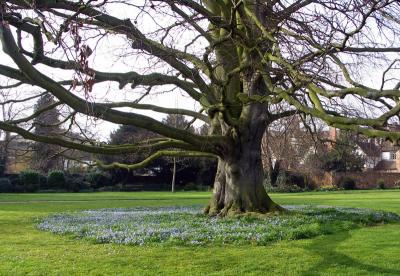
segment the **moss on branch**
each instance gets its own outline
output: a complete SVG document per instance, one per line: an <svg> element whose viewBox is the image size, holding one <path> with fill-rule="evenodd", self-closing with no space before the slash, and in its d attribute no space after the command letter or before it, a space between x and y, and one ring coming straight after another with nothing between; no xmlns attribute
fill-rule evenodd
<svg viewBox="0 0 400 276"><path fill-rule="evenodd" d="M202 152L188 151L176 151L164 150L162 151L158 151L148 157L142 161L138 163L132 164L124 164L116 162L109 164L105 164L99 160L96 160L96 165L103 169L117 169L117 168L130 170L134 170L143 168L151 164L155 160L161 157L169 156L170 157L188 157L201 158L199 157L208 158L215 158L218 156Z"/></svg>

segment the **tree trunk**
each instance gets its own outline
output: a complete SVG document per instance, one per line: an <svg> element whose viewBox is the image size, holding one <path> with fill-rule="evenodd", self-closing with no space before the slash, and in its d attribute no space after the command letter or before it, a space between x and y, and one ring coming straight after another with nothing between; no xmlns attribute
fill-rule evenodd
<svg viewBox="0 0 400 276"><path fill-rule="evenodd" d="M261 157L261 138L253 137L251 139L241 139L240 144L234 146L234 153L219 159L217 173L215 178L213 196L209 204L204 212L211 215L228 216L248 212L265 213L283 210L279 205L274 202L268 195L263 185L264 175Z"/></svg>
<svg viewBox="0 0 400 276"><path fill-rule="evenodd" d="M176 176L176 159L174 156L173 161L173 165L172 176L171 191L173 193L175 192L175 188Z"/></svg>
<svg viewBox="0 0 400 276"><path fill-rule="evenodd" d="M262 162L261 151L262 138L266 130L269 119L269 115L268 107L264 104L255 101L244 105L237 120L229 120L235 114L222 116L221 123L221 132L227 139L219 156L219 160L217 172L214 184L214 190L213 195L209 204L204 212L211 215L228 216L249 212L264 213L284 210L280 206L273 201L268 195L263 185L264 179L264 172ZM267 90L262 75L256 72L250 70L244 73L243 92L251 97L256 95L261 96ZM256 57L253 63L257 63Z"/></svg>

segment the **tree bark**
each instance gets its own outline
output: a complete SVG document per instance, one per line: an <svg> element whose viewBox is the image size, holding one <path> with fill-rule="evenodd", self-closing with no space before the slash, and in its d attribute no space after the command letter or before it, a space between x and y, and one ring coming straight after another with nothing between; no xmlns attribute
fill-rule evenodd
<svg viewBox="0 0 400 276"><path fill-rule="evenodd" d="M213 195L210 202L205 211L209 215L229 216L248 212L265 213L283 210L282 208L269 197L263 185L263 179L264 179L262 167L256 159L251 160L247 159L242 159L235 162L227 161L219 159L218 168L214 184Z"/></svg>
<svg viewBox="0 0 400 276"><path fill-rule="evenodd" d="M226 216L230 216L242 213L254 212L257 213L265 213L284 210L280 206L273 201L268 195L263 185L264 177L264 173L261 158L261 142L262 134L248 131L238 138L227 155L219 158L217 173L215 178L213 194L209 204L205 209L205 213L211 215Z"/></svg>

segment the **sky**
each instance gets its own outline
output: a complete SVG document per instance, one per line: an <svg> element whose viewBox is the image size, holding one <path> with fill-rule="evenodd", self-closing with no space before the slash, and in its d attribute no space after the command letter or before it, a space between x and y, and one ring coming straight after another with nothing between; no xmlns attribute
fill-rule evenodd
<svg viewBox="0 0 400 276"><path fill-rule="evenodd" d="M160 65L152 65L153 60L149 60L147 56L138 56L130 53L129 44L124 37L112 35L98 41L90 38L89 42L92 48L96 47L94 54L90 57L89 66L99 71L110 72L122 72L133 71L147 73L153 72L147 67L155 67L160 73L168 70ZM104 83L100 84L96 84L91 94L85 95L77 90L73 92L84 98L88 97L88 101L100 101L104 102L123 101L132 101L138 98L146 90L142 89L130 89L129 84L122 90L119 89L117 83ZM172 87L165 86L153 88L151 95L146 97L140 102L167 107L174 108L178 107L193 110L199 110L201 106L183 93L178 91L168 92ZM85 116L80 116L79 121L82 125L91 125L93 130L102 141L107 140L109 133L119 127L118 125L100 120L94 120ZM71 79L74 74L74 71L68 71L51 68L39 64L37 67L55 80L60 80ZM146 115L161 121L167 114L143 110L121 109L124 110ZM144 31L150 32L156 25L154 19L144 16L143 21ZM0 63L9 66L16 67L11 59L0 49ZM125 10L118 9L116 6L110 8L121 18L128 17L129 9ZM177 34L175 38L179 40L181 44L191 40L193 35L182 34ZM28 37L22 41L26 49L32 48L32 40ZM28 93L35 91L43 91L31 86L24 86L23 88ZM195 121L194 126L199 127L204 123L200 121ZM58 56L65 58L65 54L59 50ZM46 43L49 50L55 46L50 43ZM0 83L4 85L7 81L3 78L0 78ZM162 24L162 20L158 19L157 24ZM32 110L26 110L28 114Z"/></svg>
<svg viewBox="0 0 400 276"><path fill-rule="evenodd" d="M123 72L131 70L141 72L152 72L147 68L156 66L158 71L164 72L169 69L162 67L166 65L154 65L153 60L145 56L136 56L132 54L132 50L127 47L128 43L124 37L112 35L97 42L91 38L90 46L97 44L96 52L90 57L90 66L100 71ZM123 91L119 90L116 83L109 84L96 84L94 91L89 96L88 100L113 101L135 100L140 94L138 91L134 91L127 86ZM187 96L184 96L180 93L164 93L159 87L154 91L158 94L145 99L142 103L148 103L158 105L165 107L179 107L194 110L199 110L200 106ZM362 83L379 89L381 82L381 77L380 70L370 65L366 65L358 80ZM163 17L151 18L154 16L145 14L139 18L141 31L148 32L152 31L159 25L168 24L172 21L167 16ZM106 140L110 132L119 127L114 124L97 120L93 128L101 140ZM166 43L171 43L178 41L174 46L181 47L193 39L194 33L186 31L177 32L166 39ZM74 72L70 71L66 72L62 70L52 69L40 65L37 67L56 80L69 79L73 76ZM121 9L118 5L111 5L108 10L122 18L133 18L134 8ZM134 112L147 115L158 120L162 120L166 115L151 111L135 110ZM0 51L0 63L11 66L14 64L7 55ZM203 50L205 45L201 41L191 47ZM86 116L81 116L79 120L83 125L94 122L88 122ZM32 44L31 39L25 39L24 43L28 49ZM25 86L24 88L29 92L34 88ZM197 121L195 125L198 128L202 123ZM58 54L61 58L64 53L58 51ZM48 49L53 46L49 44ZM81 97L85 97L81 92ZM75 93L80 94L76 90Z"/></svg>

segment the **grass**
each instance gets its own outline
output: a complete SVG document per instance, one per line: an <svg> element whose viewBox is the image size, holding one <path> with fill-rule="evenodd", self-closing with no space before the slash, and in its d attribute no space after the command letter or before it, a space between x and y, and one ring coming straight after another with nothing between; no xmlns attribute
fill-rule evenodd
<svg viewBox="0 0 400 276"><path fill-rule="evenodd" d="M0 275L119 275L264 275L268 274L283 275L400 275L400 224L391 224L353 230L306 240L284 241L265 246L241 245L194 247L164 246L145 246L141 247L110 244L98 244L85 240L78 240L37 230L35 224L36 220L52 213L90 209L147 206L197 205L207 203L210 193L144 193L100 193L78 194L0 194ZM390 211L400 214L400 190L395 190L373 191L327 192L292 194L272 194L272 198L278 202L285 205L302 204L327 205L367 208Z"/></svg>

